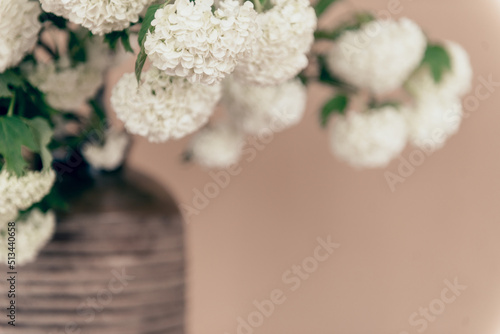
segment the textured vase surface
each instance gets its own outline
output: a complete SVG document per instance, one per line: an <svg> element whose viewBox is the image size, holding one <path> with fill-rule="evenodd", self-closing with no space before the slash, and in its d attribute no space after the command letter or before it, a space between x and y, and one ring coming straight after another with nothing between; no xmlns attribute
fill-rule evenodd
<svg viewBox="0 0 500 334"><path fill-rule="evenodd" d="M72 205L70 212L58 215L58 222L55 236L40 254L36 262L17 268L16 295L16 327L7 325L6 309L8 301L6 279L0 285L0 305L3 310L0 325L0 334L151 334L184 333L184 243L181 217L173 199L150 180L131 171L96 175L83 192L71 200ZM8 269L1 263L2 276L6 276Z"/></svg>

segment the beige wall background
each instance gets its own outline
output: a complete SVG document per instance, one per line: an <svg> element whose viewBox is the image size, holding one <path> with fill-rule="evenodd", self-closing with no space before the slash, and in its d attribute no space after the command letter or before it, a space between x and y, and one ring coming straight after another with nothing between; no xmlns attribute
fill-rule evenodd
<svg viewBox="0 0 500 334"><path fill-rule="evenodd" d="M500 146L500 87L464 120L460 132L449 140L445 148L426 158L421 166L392 192L385 181L384 172L389 171L396 173L400 162L396 161L386 169L357 171L338 161L330 154L326 132L318 127L317 112L330 92L326 87L311 86L307 115L300 125L278 135L258 153L254 161L240 164L241 171L203 210L187 219L186 225L189 259L189 329L192 334L237 334L238 316L245 318L256 309L252 301L267 299L273 289L281 289L287 299L253 332L260 334L302 334L415 333L423 327L410 326L409 317L421 307L437 306L446 280L456 280L467 288L432 321L423 332L430 334L500 334ZM474 87L478 86L480 75L500 81L500 0L400 0L403 10L399 16L407 16L422 25L431 38L451 39L461 43L470 53L475 72ZM171 190L180 203L191 205L196 189L201 190L213 180L208 172L196 166L180 164L180 155L187 140L159 145L137 138L130 160L130 165L149 174ZM281 279L284 272L313 254L318 238L329 236L341 246L294 291ZM388 0L347 0L331 13L333 18L350 8L384 10L392 3ZM413 149L407 149L402 156L407 160Z"/></svg>

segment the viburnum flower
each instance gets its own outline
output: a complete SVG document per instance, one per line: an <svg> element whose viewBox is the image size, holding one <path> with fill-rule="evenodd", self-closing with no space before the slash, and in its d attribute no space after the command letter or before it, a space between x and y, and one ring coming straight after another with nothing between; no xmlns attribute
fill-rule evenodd
<svg viewBox="0 0 500 334"><path fill-rule="evenodd" d="M425 36L419 26L409 19L403 18L398 21L390 20L379 20L366 23L358 30L345 32L328 54L327 63L332 72L354 86L367 89L376 94L382 94L390 92L400 87L421 62L427 45Z"/></svg>
<svg viewBox="0 0 500 334"><path fill-rule="evenodd" d="M105 135L104 145L100 145L93 143L85 144L82 149L82 154L85 159L93 168L101 170L112 171L116 169L122 165L130 141L128 135L123 131L110 130Z"/></svg>
<svg viewBox="0 0 500 334"><path fill-rule="evenodd" d="M17 65L24 57L35 45L37 41L39 32L41 28L41 24L38 19L41 12L40 5L36 2L25 0L0 0L0 73L4 72L7 68Z"/></svg>
<svg viewBox="0 0 500 334"><path fill-rule="evenodd" d="M317 20L315 13L308 0L271 0L274 7L267 11L258 14L257 21L263 33L258 37L257 42L253 44L250 55L243 58L236 67L235 74L240 81L251 84L266 85L275 85L280 84L291 79L307 66L308 60L306 55L310 50L314 40L314 32L316 28Z"/></svg>
<svg viewBox="0 0 500 334"><path fill-rule="evenodd" d="M307 96L306 88L297 78L276 86L267 86L246 85L235 80L229 79L224 86L224 93L223 100L228 112L234 123L238 125L244 132L252 134L259 134L264 130L280 131L299 123L305 113Z"/></svg>
<svg viewBox="0 0 500 334"><path fill-rule="evenodd" d="M21 266L33 262L39 253L43 248L52 238L55 232L56 222L56 218L54 212L50 211L43 213L38 209L32 209L15 224L16 231L16 264ZM7 263L9 239L8 229L8 222L6 221L0 224L0 262Z"/></svg>
<svg viewBox="0 0 500 334"><path fill-rule="evenodd" d="M39 63L35 66L26 66L24 70L30 82L40 90L46 94L46 100L52 107L63 110L74 110L81 106L86 100L95 95L97 91L104 83L103 69L91 67L91 63L82 63L75 66L77 67L71 67L68 60L64 57L55 62L45 63Z"/></svg>
<svg viewBox="0 0 500 334"><path fill-rule="evenodd" d="M417 100L414 107L405 111L408 123L409 131L409 138L412 144L428 151L433 151L441 148L449 137L457 132L460 126L463 117L463 111L460 99L456 97L454 98L448 96L428 95Z"/></svg>
<svg viewBox="0 0 500 334"><path fill-rule="evenodd" d="M238 129L228 122L221 122L203 129L194 136L191 142L189 151L194 161L203 166L209 168L226 168L233 164L237 163L240 158L244 144L244 135Z"/></svg>
<svg viewBox="0 0 500 334"><path fill-rule="evenodd" d="M408 131L404 113L391 105L377 109L372 109L365 112L349 112L346 116L342 115L338 115L334 116L330 136L330 142L333 153L339 158L358 168L373 168L384 167L394 158L401 153L406 144L408 136Z"/></svg>
<svg viewBox="0 0 500 334"><path fill-rule="evenodd" d="M194 83L212 84L218 82L233 71L237 62L255 41L255 34L259 31L255 20L257 15L253 8L253 4L247 1L241 6L237 0L227 0L219 2L219 8L212 14L212 8L213 0L198 0L194 2L187 0L176 0L175 4L170 4L156 11L155 18L152 22L153 31L148 32L144 46L152 64L169 75L183 77Z"/></svg>
<svg viewBox="0 0 500 334"><path fill-rule="evenodd" d="M101 35L109 33L113 31L120 31L129 27L131 23L137 22L142 11L155 0L73 0L40 0L43 10L63 17L74 23L79 24L88 29L95 35Z"/></svg>
<svg viewBox="0 0 500 334"><path fill-rule="evenodd" d="M424 65L408 80L405 86L412 95L419 97L430 95L434 95L447 96L451 98L458 97L463 95L470 91L473 73L468 53L458 44L447 40L444 45L451 59L451 70L445 72L439 83L435 82L428 67Z"/></svg>
<svg viewBox="0 0 500 334"><path fill-rule="evenodd" d="M127 130L131 133L147 137L152 142L164 142L170 139L178 139L194 132L207 122L220 97L221 91L220 84L212 85L194 84L181 77L171 77L154 67L142 74L141 84L139 86L133 73L126 74L121 78L112 91L111 103L119 119L123 121Z"/></svg>
<svg viewBox="0 0 500 334"><path fill-rule="evenodd" d="M4 168L0 173L0 193L2 194L0 197L0 217L12 217L12 214L18 211L27 209L32 205L40 201L50 192L55 180L55 173L53 170L33 171L29 171L24 175L19 177L15 175L13 175Z"/></svg>

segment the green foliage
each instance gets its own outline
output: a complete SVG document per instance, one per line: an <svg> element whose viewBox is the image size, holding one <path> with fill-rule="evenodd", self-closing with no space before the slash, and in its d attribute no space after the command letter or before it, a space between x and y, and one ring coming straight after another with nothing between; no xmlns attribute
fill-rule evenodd
<svg viewBox="0 0 500 334"><path fill-rule="evenodd" d="M20 118L16 116L9 116L7 117L0 117L0 153L6 161L4 168L13 173L19 176L23 174L27 164L22 155L22 147L24 146L34 151L38 148L37 147L31 131L27 124Z"/></svg>
<svg viewBox="0 0 500 334"><path fill-rule="evenodd" d="M0 74L0 98L5 97L13 97L13 92L15 88L23 86L23 80L20 74L12 70L8 70Z"/></svg>
<svg viewBox="0 0 500 334"><path fill-rule="evenodd" d="M325 11L327 9L334 3L338 1L339 0L320 0L315 4L314 8L317 16L320 17Z"/></svg>
<svg viewBox="0 0 500 334"><path fill-rule="evenodd" d="M320 123L324 128L327 124L329 119L334 113L345 114L345 111L348 104L349 100L348 96L344 94L338 94L327 102L322 109L320 116Z"/></svg>
<svg viewBox="0 0 500 334"><path fill-rule="evenodd" d="M43 164L43 168L49 168L52 163L52 155L48 147L52 139L53 132L48 122L44 119L40 117L28 120L25 120L25 122L29 127L32 133L36 146L35 152L39 154Z"/></svg>
<svg viewBox="0 0 500 334"><path fill-rule="evenodd" d="M74 31L69 31L68 50L68 54L73 63L74 64L83 63L87 60L87 56L85 48L85 38L80 38Z"/></svg>
<svg viewBox="0 0 500 334"><path fill-rule="evenodd" d="M138 83L140 83L140 79L143 67L147 58L147 55L145 51L144 44L146 38L147 32L152 30L151 22L153 21L156 12L163 4L155 4L150 6L147 10L145 17L138 35L138 42L140 46L140 51L137 57L135 68L135 73Z"/></svg>
<svg viewBox="0 0 500 334"><path fill-rule="evenodd" d="M424 57L422 61L422 66L428 66L431 72L433 78L436 83L441 82L443 75L447 72L451 70L451 59L448 53L445 48L440 45L434 44L428 44Z"/></svg>
<svg viewBox="0 0 500 334"><path fill-rule="evenodd" d="M120 39L124 48L127 52L134 53L134 51L130 43L129 29L126 29L122 31L116 31L109 33L105 35L104 41L108 43L110 49L115 50L118 42Z"/></svg>

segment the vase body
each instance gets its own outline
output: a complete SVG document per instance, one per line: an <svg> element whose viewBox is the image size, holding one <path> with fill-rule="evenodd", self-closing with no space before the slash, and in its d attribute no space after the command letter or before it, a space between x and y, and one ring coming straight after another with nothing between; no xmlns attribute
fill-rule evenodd
<svg viewBox="0 0 500 334"><path fill-rule="evenodd" d="M45 334L151 334L184 333L184 282L184 242L181 216L172 198L149 179L129 171L95 175L92 179L78 180L88 183L83 191L70 200L71 206L69 213L59 214L55 237L40 254L35 263L17 268L16 295L16 327L9 326L6 319L0 322L0 333ZM6 284L1 284L0 305L7 305ZM2 277L8 270L1 264ZM66 186L71 189L71 182Z"/></svg>

